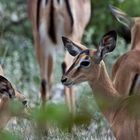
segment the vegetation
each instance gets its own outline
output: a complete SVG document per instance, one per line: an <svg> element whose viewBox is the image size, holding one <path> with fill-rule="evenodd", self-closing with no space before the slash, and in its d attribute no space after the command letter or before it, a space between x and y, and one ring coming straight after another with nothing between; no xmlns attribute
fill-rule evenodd
<svg viewBox="0 0 140 140"><path fill-rule="evenodd" d="M32 118L33 122L28 121L23 119L12 119L4 131L0 133L0 139L8 140L25 139L23 140L31 139L29 140L40 139L39 136L36 139L36 132L33 128L34 128L34 122L47 121L52 122L54 125L50 127L48 139L52 140L61 139L75 139L79 140L90 139L106 139L110 138L114 139L112 134L108 128L106 122L99 112L91 92L87 85L76 87L77 94L76 95L77 103L76 101L78 116L73 120L64 104L64 99L63 97L56 102L52 101L49 102L46 108L46 112L39 109L40 102L39 95L40 88L39 84L40 84L39 70L35 56L33 47L33 43L31 25L28 19L27 14L27 6L25 0L1 0L0 3L0 63L3 65L6 77L20 90L28 97L30 106L33 107L31 118ZM125 52L131 46L125 43L131 42L124 40L123 35L125 28L120 25L111 15L108 9L108 6L110 3L122 9L127 12L131 16L139 16L140 10L139 6L140 4L140 0L127 1L129 0L91 0L92 7L92 11L91 20L85 32L83 39L84 44L90 47L96 46L98 44L99 40L104 33L111 29L115 29L119 32L119 36L118 43L116 50L106 59L106 63L109 71L111 70L111 66L114 61L117 57ZM55 81L54 92L58 83L58 88L62 93L60 81L61 73L60 64L64 56L60 55L58 59L55 61L56 65L55 74ZM74 130L71 134L66 131L61 131L63 130L73 123L73 121L77 124L76 130ZM63 129L58 129L56 125L62 128Z"/></svg>

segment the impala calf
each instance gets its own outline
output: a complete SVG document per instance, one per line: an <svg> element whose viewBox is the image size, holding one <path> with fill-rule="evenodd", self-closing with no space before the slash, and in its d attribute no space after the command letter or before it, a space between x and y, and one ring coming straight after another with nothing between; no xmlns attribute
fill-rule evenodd
<svg viewBox="0 0 140 140"><path fill-rule="evenodd" d="M27 101L25 97L25 96L20 93L14 88L13 87L9 81L3 76L3 71L0 65L0 130L3 129L11 118L17 116L26 117L27 113L26 115L26 109ZM22 105L21 108L20 112L12 112L10 109L11 104L10 106L11 101L15 101L13 100L17 100L18 103Z"/></svg>
<svg viewBox="0 0 140 140"><path fill-rule="evenodd" d="M126 98L122 98L121 96L114 87L112 82L107 72L103 59L106 55L114 50L116 46L116 41L117 35L115 31L111 31L106 34L103 37L100 42L97 50L93 49L87 49L89 48L84 49L77 44L72 42L71 40L65 37L62 38L65 47L70 54L75 57L73 63L69 69L63 75L61 80L64 85L70 87L77 84L87 81L92 89L94 90L95 99L96 99L101 96L101 99L106 99L108 104L104 108L99 106L101 111L105 116L108 121L113 132L117 140L139 140L140 138L140 122L138 118L136 118L136 116L129 112L129 108L127 108L133 105L128 101L133 100L137 98L132 98L133 96ZM138 104L138 109L140 106L140 104ZM140 99L139 95L137 99ZM97 105L98 103L99 99L98 101L97 99ZM137 107L133 108L134 109Z"/></svg>
<svg viewBox="0 0 140 140"><path fill-rule="evenodd" d="M119 22L125 26L130 30L131 30L131 39L132 37L131 44L131 50L130 50L118 58L114 64L112 70L112 80L115 87L119 93L124 96L130 95L134 93L140 93L140 76L139 78L140 70L140 62L139 64L140 56L140 17L130 17L125 13L119 9L111 5L110 6L110 10L111 12Z"/></svg>
<svg viewBox="0 0 140 140"><path fill-rule="evenodd" d="M57 49L57 53L59 51L63 53L64 53L63 44L62 46L61 36L64 35L70 38L80 42L86 26L90 18L90 0L28 0L28 11L30 19L32 24L33 34L35 45L36 54L40 69L41 77L41 96L43 104L44 104L46 100L46 96L49 97L51 93L51 89L53 80L53 69L54 49ZM73 90L72 88L65 88L65 99L68 105L69 108L73 113L75 109L74 101L75 102ZM67 53L66 52L64 61L62 65L62 70L63 72L69 67L72 62L72 56L71 56Z"/></svg>

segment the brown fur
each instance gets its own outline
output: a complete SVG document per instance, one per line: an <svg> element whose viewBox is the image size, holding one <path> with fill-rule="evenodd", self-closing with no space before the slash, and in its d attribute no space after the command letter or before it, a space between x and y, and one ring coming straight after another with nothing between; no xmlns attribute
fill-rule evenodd
<svg viewBox="0 0 140 140"><path fill-rule="evenodd" d="M117 90L122 96L126 96L134 93L135 92L140 93L140 88L139 90L140 84L140 83L137 84L138 86L135 85L135 82L133 86L134 79L135 81L135 76L140 73L140 67L139 63L140 57L140 37L140 17L136 17L132 18L119 9L117 9L116 12L113 12L113 15L118 18L120 13L124 19L127 19L131 25L129 27L131 31L131 39L132 37L131 44L131 50L130 50L119 57L113 65L112 72L112 80L114 85ZM131 92L133 93L130 93Z"/></svg>
<svg viewBox="0 0 140 140"><path fill-rule="evenodd" d="M100 108L100 109L105 116L108 121L113 132L117 140L139 140L140 138L140 118L139 120L140 115L137 116L137 112L139 115L139 110L140 104L139 102L140 96L132 96L124 98L125 97L121 97L121 94L117 92L117 91L114 87L112 82L107 72L104 62L102 61L98 64L97 65L94 61L95 58L92 56L90 56L90 66L86 68L82 68L82 67L77 69L77 65L83 57L83 54L78 54L80 55L76 56L75 60L72 65L66 72L62 77L62 81L67 78L63 84L70 87L73 85L78 84L82 82L87 81L91 87L93 89L96 101ZM102 107L99 103L103 100L101 100L102 98L105 103ZM95 50L90 50L90 54L94 54ZM131 58L131 62L133 61Z"/></svg>
<svg viewBox="0 0 140 140"><path fill-rule="evenodd" d="M134 50L136 49L132 50L126 53L119 58L113 66L112 73L112 80L115 87L120 94L121 92L121 95L125 95L126 96L130 94L130 92L129 94L132 84L133 80L135 76L135 75L140 73L140 62L139 64L140 56L140 50ZM135 91L138 93L140 92L139 90L138 90Z"/></svg>
<svg viewBox="0 0 140 140"><path fill-rule="evenodd" d="M66 5L65 0L63 4L62 5L62 9L60 14L59 11L59 6L56 0L54 0L54 13L53 11L54 17L55 27L54 27L56 35L56 41L57 43L61 41L61 36L64 35L70 37L70 38L80 42L85 28L89 20L90 16L90 0L77 0L79 1L73 0L69 0L70 5L73 18L73 25L71 19L69 15L69 13L66 8ZM49 44L41 44L41 37L39 34L36 23L37 19L37 14L36 16L37 10L37 0L28 0L28 11L30 19L32 23L33 35L35 44L36 54L40 69L41 77L41 79L45 79L47 84L46 87L46 96L50 96L51 89L53 80L53 57L51 53L48 57L44 52L45 52L44 48L47 48ZM41 7L40 8L40 14L39 23L40 23L44 20L45 23L46 21L46 32L50 26L49 24L50 16L50 0L48 0L48 1L45 8ZM74 113L75 111L74 107L75 101L74 96L73 89L64 88L65 94L65 98L70 110ZM62 30L58 28L59 21L57 21L58 14L60 16L64 19L64 25L63 27L64 33L58 35L58 30ZM66 53L65 55L64 62L66 63L67 67L68 68L72 62L72 58L73 59L70 55ZM52 45L50 46L52 47L56 47L50 39L50 41ZM46 38L49 38L49 35L47 34ZM46 102L46 99L42 100Z"/></svg>
<svg viewBox="0 0 140 140"><path fill-rule="evenodd" d="M3 77L4 76L3 74L3 70L1 66L0 67L0 76L2 76L0 83L1 84L0 91L1 91L0 94L0 130L3 129L11 118L17 116L26 117L27 113L26 115L26 110L24 106L22 107L24 108L21 108L20 112L15 113L11 112L10 107L9 109L10 105L9 107L11 101L13 100L13 96L14 97L16 98L17 102L21 103L22 105L22 102L26 100L25 96L17 91L16 88L14 88L8 80ZM13 95L11 96L9 97L8 95L9 94ZM12 97L11 99L10 97L11 97Z"/></svg>

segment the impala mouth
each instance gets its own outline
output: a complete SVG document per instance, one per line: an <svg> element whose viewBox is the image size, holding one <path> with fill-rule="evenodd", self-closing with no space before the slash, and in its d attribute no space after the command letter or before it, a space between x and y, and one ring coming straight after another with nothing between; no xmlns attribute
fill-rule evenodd
<svg viewBox="0 0 140 140"><path fill-rule="evenodd" d="M72 82L64 82L66 83L61 83L64 85L68 87L70 87L74 85L74 83Z"/></svg>
<svg viewBox="0 0 140 140"><path fill-rule="evenodd" d="M28 101L27 100L23 100L22 103L24 107L28 107Z"/></svg>

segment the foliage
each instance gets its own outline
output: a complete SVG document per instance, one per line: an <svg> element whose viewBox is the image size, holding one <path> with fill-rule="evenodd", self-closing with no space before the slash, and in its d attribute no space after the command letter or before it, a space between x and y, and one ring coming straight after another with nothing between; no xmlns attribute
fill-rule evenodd
<svg viewBox="0 0 140 140"><path fill-rule="evenodd" d="M103 134L102 139L107 138L107 133L104 133L110 130L106 127L107 125L99 112L95 102L92 94L87 85L81 86L77 88L77 110L78 114L73 121L71 114L70 115L67 108L62 102L59 104L50 103L46 106L45 111L40 108L39 103L40 105L39 94L39 85L40 81L38 65L37 64L33 47L32 34L31 25L28 19L27 12L27 6L25 0L1 0L0 3L0 61L4 68L5 74L8 79L29 98L30 102L29 101L30 106L33 106L32 111L31 117L33 121L38 122L43 121L43 123L48 120L54 123L61 128L67 128L74 120L77 125L77 130L71 134L62 132L54 127L54 128L50 130L48 139L80 139L80 140L89 138L94 139L101 138L99 135ZM139 0L133 0L133 2L129 0L91 0L92 8L91 20L85 32L83 39L84 44L90 47L97 46L102 35L109 30L114 28L118 31L120 36L123 31L124 33L124 27L119 24L111 15L109 11L108 6L110 3L122 9L131 16L139 16L140 10L139 6L140 2ZM11 125L9 124L7 128L11 133L5 132L6 131L0 133L0 139L8 140L25 139L33 139L31 133L32 127L28 122L19 120L14 123L13 119ZM130 45L126 45L124 40L122 37L118 37L117 47L115 51L109 56L105 60L110 72L112 64L116 59L119 55L123 54L128 48L129 50ZM58 55L59 59L56 60L55 64L57 68L55 70L55 83L59 83L61 74L60 66L63 56ZM88 127L91 122L94 122L94 129L89 133L89 127ZM111 137L113 140L113 136L109 133L109 138ZM27 132L23 135L23 130ZM84 123L86 124L84 126L80 125ZM13 110L17 109L13 106ZM105 131L102 129L108 129Z"/></svg>
<svg viewBox="0 0 140 140"><path fill-rule="evenodd" d="M7 140L18 140L17 136L14 135L8 132L0 132L0 139Z"/></svg>
<svg viewBox="0 0 140 140"><path fill-rule="evenodd" d="M133 1L133 2L126 0L104 0L106 1L100 0L91 0L92 7L91 20L88 27L87 26L87 31L85 32L84 41L87 44L91 46L94 44L97 46L102 35L108 31L108 30L115 29L117 30L120 36L124 37L124 32L126 32L126 31L125 27L121 25L121 24L117 22L115 18L113 17L112 16L109 10L109 4L111 4L123 10L131 16L139 16L140 10L138 6L136 5L140 5L140 1L138 0Z"/></svg>

